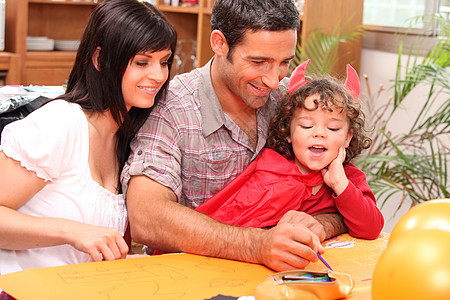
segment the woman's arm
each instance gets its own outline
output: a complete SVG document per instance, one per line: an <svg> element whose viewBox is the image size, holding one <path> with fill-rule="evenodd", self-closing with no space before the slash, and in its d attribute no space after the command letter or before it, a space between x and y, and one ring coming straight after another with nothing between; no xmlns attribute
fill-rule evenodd
<svg viewBox="0 0 450 300"><path fill-rule="evenodd" d="M124 258L128 251L128 247L117 229L96 226L59 218L44 218L27 215L16 211L34 195L45 187L46 182L32 171L27 170L16 161L8 157L4 153L0 152L0 205L0 248L12 250L18 250L69 244L77 249L90 255L94 261Z"/></svg>

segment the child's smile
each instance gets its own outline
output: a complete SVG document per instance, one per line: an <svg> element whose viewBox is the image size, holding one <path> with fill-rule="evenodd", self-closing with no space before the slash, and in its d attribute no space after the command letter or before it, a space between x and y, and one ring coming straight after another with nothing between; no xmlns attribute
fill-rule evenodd
<svg viewBox="0 0 450 300"><path fill-rule="evenodd" d="M295 162L303 174L307 174L313 171L319 171L327 166L337 157L340 147L348 148L352 135L349 129L349 121L345 113L336 108L332 112L318 108L311 111L303 108L298 108L295 113L291 121L289 142L292 143L293 150L296 158ZM309 96L305 101L305 106L312 107L311 103L319 96L317 95Z"/></svg>

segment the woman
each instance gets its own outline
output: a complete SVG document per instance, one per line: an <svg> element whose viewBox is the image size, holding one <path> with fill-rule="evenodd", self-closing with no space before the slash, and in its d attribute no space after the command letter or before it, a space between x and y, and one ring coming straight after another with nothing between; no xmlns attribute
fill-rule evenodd
<svg viewBox="0 0 450 300"><path fill-rule="evenodd" d="M124 258L129 250L123 236L127 221L125 202L119 183L119 175L129 152L129 141L148 116L150 109L166 91L169 70L176 44L176 32L163 15L151 4L134 0L106 0L98 5L91 16L81 41L65 94L49 102L22 120L10 124L3 130L0 151L0 275L25 269Z"/></svg>

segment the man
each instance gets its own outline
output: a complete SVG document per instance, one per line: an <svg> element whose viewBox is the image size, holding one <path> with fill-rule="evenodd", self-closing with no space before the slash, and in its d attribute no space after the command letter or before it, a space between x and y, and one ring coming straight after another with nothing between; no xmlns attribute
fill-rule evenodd
<svg viewBox="0 0 450 300"><path fill-rule="evenodd" d="M288 212L277 225L269 229L235 227L218 222L194 210L198 206L206 201L233 179L259 154L266 143L268 124L277 106L282 91L286 88L287 80L282 80L287 74L290 61L294 58L299 16L292 0L217 0L214 5L211 20L212 25L211 46L215 54L214 58L203 67L190 73L177 76L171 82L168 96L155 106L147 122L141 129L132 143L132 153L123 171L122 182L126 195L133 240L161 251L181 251L263 264L275 270L285 270L304 267L311 261L317 261L317 252L323 252L320 241L346 231L341 215L333 214L312 216L296 211Z"/></svg>

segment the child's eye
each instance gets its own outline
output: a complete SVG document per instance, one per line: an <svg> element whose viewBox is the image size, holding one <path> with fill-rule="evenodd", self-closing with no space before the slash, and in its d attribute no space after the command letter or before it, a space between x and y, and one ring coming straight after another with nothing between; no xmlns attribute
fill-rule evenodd
<svg viewBox="0 0 450 300"><path fill-rule="evenodd" d="M313 127L309 125L300 125L301 128L306 129L310 129Z"/></svg>
<svg viewBox="0 0 450 300"><path fill-rule="evenodd" d="M329 130L334 131L338 131L341 129L339 128L329 128Z"/></svg>

